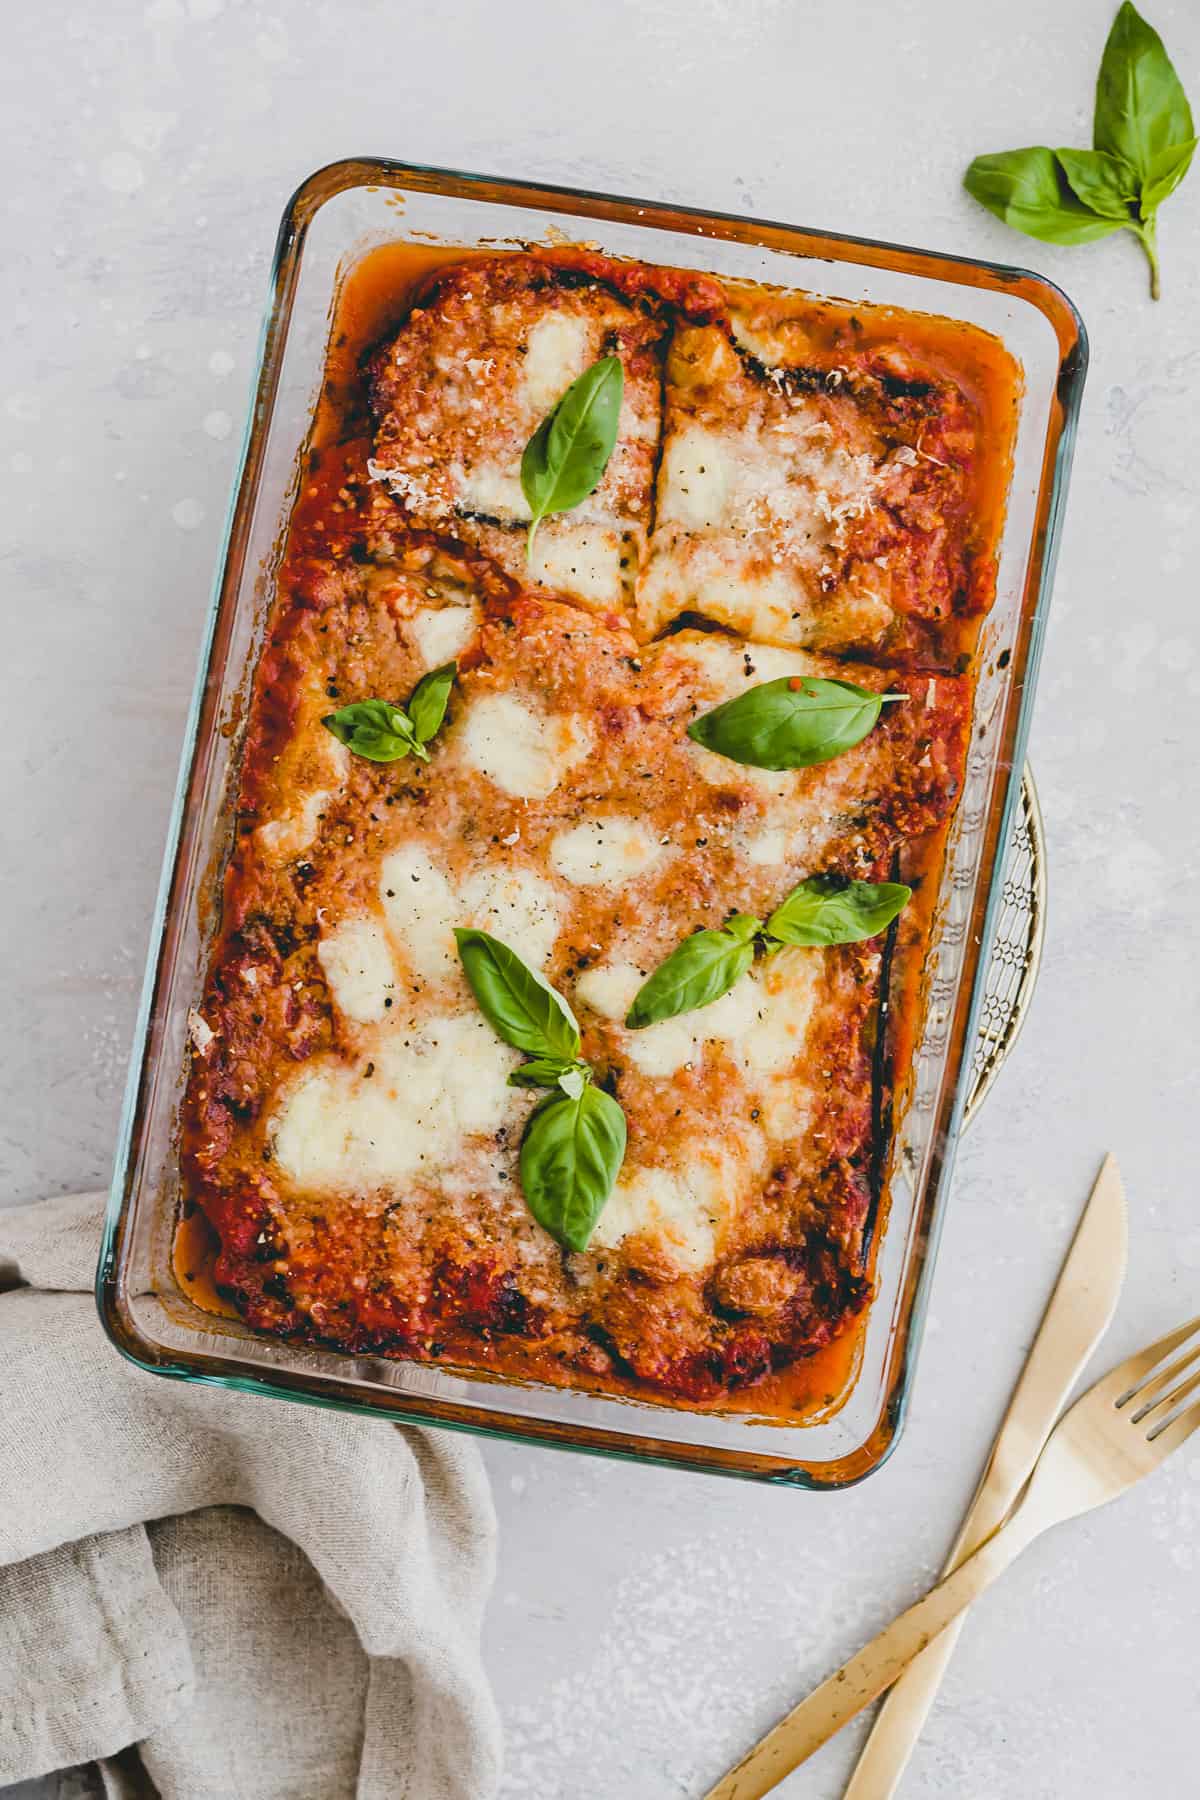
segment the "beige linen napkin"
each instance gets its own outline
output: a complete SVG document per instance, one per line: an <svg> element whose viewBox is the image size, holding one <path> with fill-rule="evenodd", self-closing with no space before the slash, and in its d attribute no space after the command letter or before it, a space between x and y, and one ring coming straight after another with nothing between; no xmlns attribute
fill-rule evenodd
<svg viewBox="0 0 1200 1800"><path fill-rule="evenodd" d="M111 1795L155 1791L170 1800L481 1800L496 1792L500 1733L478 1652L482 1610L494 1568L494 1521L477 1449L465 1439L151 1376L126 1364L102 1336L91 1292L102 1214L102 1197L88 1194L0 1212L0 1786L69 1765L96 1764L93 1780Z"/></svg>

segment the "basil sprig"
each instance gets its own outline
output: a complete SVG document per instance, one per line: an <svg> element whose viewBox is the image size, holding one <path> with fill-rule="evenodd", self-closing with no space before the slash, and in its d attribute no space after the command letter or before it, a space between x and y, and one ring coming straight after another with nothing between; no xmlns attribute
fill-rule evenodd
<svg viewBox="0 0 1200 1800"><path fill-rule="evenodd" d="M779 771L816 765L829 761L859 743L875 725L884 703L909 698L905 693L878 693L839 679L793 676L760 683L691 722L687 735L705 747L741 764Z"/></svg>
<svg viewBox="0 0 1200 1800"><path fill-rule="evenodd" d="M642 984L627 1015L625 1025L633 1030L712 1003L729 991L752 964L757 946L767 957L785 946L826 946L864 940L878 935L895 919L911 897L912 889L899 883L870 884L832 875L819 875L800 882L765 922L745 913L734 916L722 929L704 929L684 939Z"/></svg>
<svg viewBox="0 0 1200 1800"><path fill-rule="evenodd" d="M1096 88L1092 150L1052 149L1039 146L982 156L971 162L963 181L970 194L1004 222L1043 241L1067 245L1088 242L1128 228L1141 241L1150 265L1152 298L1160 297L1156 210L1186 176L1197 142L1192 114L1183 86L1157 33L1126 0L1115 16L1104 50Z"/></svg>
<svg viewBox="0 0 1200 1800"><path fill-rule="evenodd" d="M420 760L429 761L428 743L434 738L444 719L451 689L457 673L457 664L453 661L425 675L415 688L406 708L375 698L349 704L323 717L321 723L355 754L376 762L385 763L399 760L411 753Z"/></svg>
<svg viewBox="0 0 1200 1800"><path fill-rule="evenodd" d="M602 479L616 443L624 382L623 366L619 357L611 354L594 363L569 386L529 440L522 457L520 475L523 494L532 512L527 542L527 557L531 560L537 528L545 517L573 509L594 491Z"/></svg>
<svg viewBox="0 0 1200 1800"><path fill-rule="evenodd" d="M531 1058L510 1074L509 1085L553 1089L531 1114L520 1146L519 1169L525 1199L533 1216L562 1246L582 1252L619 1176L626 1148L626 1122L619 1102L593 1084L592 1067L580 1057L581 1041L578 1025L566 1001L507 945L480 929L458 928L454 933L464 972L481 1011L501 1038Z"/></svg>

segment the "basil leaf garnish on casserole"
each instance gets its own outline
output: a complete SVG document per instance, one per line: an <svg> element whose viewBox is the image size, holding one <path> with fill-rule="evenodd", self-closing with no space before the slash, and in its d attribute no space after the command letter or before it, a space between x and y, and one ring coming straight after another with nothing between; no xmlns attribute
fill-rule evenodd
<svg viewBox="0 0 1200 1800"><path fill-rule="evenodd" d="M620 1105L611 1096L593 1086L591 1065L579 1059L580 1029L565 1001L508 946L481 930L457 928L455 935L464 971L482 1012L503 1040L533 1057L508 1077L510 1085L556 1088L531 1114L522 1139L519 1167L523 1191L532 1215L559 1243L572 1250L583 1251L618 1176L626 1148L626 1122Z"/></svg>
<svg viewBox="0 0 1200 1800"><path fill-rule="evenodd" d="M911 887L895 883L871 884L821 874L799 884L768 919L764 931L780 945L823 946L859 941L879 935L898 915L912 895Z"/></svg>
<svg viewBox="0 0 1200 1800"><path fill-rule="evenodd" d="M383 700L371 699L350 704L322 718L323 725L354 753L369 760L382 763L399 760L411 753L426 761L428 754L414 733L411 722L403 709Z"/></svg>
<svg viewBox="0 0 1200 1800"><path fill-rule="evenodd" d="M484 931L472 928L457 928L454 934L465 975L483 1014L503 1041L537 1059L568 1065L577 1060L581 1042L578 1025L568 1005L543 978L528 967L513 949Z"/></svg>
<svg viewBox="0 0 1200 1800"><path fill-rule="evenodd" d="M731 989L753 962L755 937L762 922L752 915L737 915L720 929L703 929L684 939L667 957L640 988L625 1020L627 1027L636 1029L710 1004Z"/></svg>
<svg viewBox="0 0 1200 1800"><path fill-rule="evenodd" d="M532 1114L520 1147L519 1171L526 1202L533 1217L561 1244L572 1251L584 1251L619 1175L626 1149L627 1131L624 1113L614 1098L588 1082L575 1095L560 1093L549 1096Z"/></svg>
<svg viewBox="0 0 1200 1800"><path fill-rule="evenodd" d="M549 1088L560 1087L566 1092L570 1092L578 1084L575 1077L586 1077L588 1066L579 1060L567 1062L554 1058L536 1058L523 1064L508 1076L508 1084L515 1087L538 1087Z"/></svg>
<svg viewBox="0 0 1200 1800"><path fill-rule="evenodd" d="M912 889L902 884L870 884L824 874L798 884L765 923L750 915L736 915L722 928L700 930L682 941L640 987L624 1022L632 1030L711 1004L732 989L754 960L756 945L768 956L786 946L824 946L860 941L876 936L890 924L911 897Z"/></svg>
<svg viewBox="0 0 1200 1800"><path fill-rule="evenodd" d="M786 676L755 686L691 722L687 735L706 748L742 764L778 771L807 767L827 762L860 742L874 726L885 702L906 699L908 694L876 693L847 681L815 677Z"/></svg>
<svg viewBox="0 0 1200 1800"><path fill-rule="evenodd" d="M416 686L406 709L377 698L349 704L322 718L322 724L355 754L380 763L397 761L411 753L424 762L430 760L426 746L438 732L445 716L450 691L457 673L457 664L452 662L427 674Z"/></svg>
<svg viewBox="0 0 1200 1800"><path fill-rule="evenodd" d="M451 689L457 673L457 662L451 662L424 675L413 691L408 704L408 713L415 736L422 746L431 741L443 723Z"/></svg>
<svg viewBox="0 0 1200 1800"><path fill-rule="evenodd" d="M586 499L600 484L616 443L624 385L623 367L619 356L611 355L597 361L574 380L528 442L522 458L520 473L522 491L532 513L526 552L531 556L538 526L549 515L569 511Z"/></svg>

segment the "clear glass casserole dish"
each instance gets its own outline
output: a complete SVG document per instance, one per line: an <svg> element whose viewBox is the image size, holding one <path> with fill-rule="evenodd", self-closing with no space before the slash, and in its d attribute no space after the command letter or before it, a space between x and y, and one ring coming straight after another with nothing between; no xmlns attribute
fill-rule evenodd
<svg viewBox="0 0 1200 1800"><path fill-rule="evenodd" d="M969 1059L989 943L1001 899L1000 869L1023 758L1086 358L1082 321L1056 287L1027 272L750 220L367 160L338 163L306 180L287 208L280 228L252 411L210 615L167 846L97 1282L100 1315L115 1345L152 1372L393 1417L819 1488L848 1485L878 1467L895 1443L904 1417L969 1077ZM201 1309L182 1294L171 1269L179 1190L177 1115L186 1070L188 1014L201 989L233 802L248 680L262 639L274 572L323 373L333 305L344 272L378 244L398 241L491 249L584 240L604 253L965 321L995 334L1021 366L1024 382L994 605L981 642L972 747L941 879L908 1095L893 1140L887 1216L875 1263L876 1296L855 1345L855 1380L834 1408L797 1423L467 1376L440 1368L288 1344Z"/></svg>

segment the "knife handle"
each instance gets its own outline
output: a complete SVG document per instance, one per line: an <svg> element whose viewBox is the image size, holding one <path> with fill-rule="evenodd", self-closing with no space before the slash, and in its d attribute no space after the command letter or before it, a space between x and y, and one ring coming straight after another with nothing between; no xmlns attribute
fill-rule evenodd
<svg viewBox="0 0 1200 1800"><path fill-rule="evenodd" d="M846 1788L842 1800L893 1800L928 1717L966 1616L960 1614L912 1663L886 1696Z"/></svg>
<svg viewBox="0 0 1200 1800"><path fill-rule="evenodd" d="M760 1800L902 1674L909 1662L922 1651L1007 1568L1013 1559L1058 1516L1053 1505L1028 1501L997 1533L808 1696L779 1723L705 1796L705 1800Z"/></svg>
<svg viewBox="0 0 1200 1800"><path fill-rule="evenodd" d="M943 1571L950 1573L999 1527L1022 1490L1075 1379L1107 1328L1121 1289L1127 1250L1127 1225L1122 1185L1114 1157L1105 1157L978 1488ZM885 1697L842 1800L893 1800L934 1701L965 1619L958 1617L917 1657Z"/></svg>
<svg viewBox="0 0 1200 1800"><path fill-rule="evenodd" d="M933 1704L966 1618L961 1613L917 1656L886 1695L844 1793L843 1800L893 1800ZM1018 1450L1018 1470L1004 1473L997 1469L995 1450L984 1472L977 1494L947 1560L942 1576L952 1573L1001 1523L1005 1512L1003 1496L1018 1491L1035 1462L1039 1445L1021 1445Z"/></svg>

